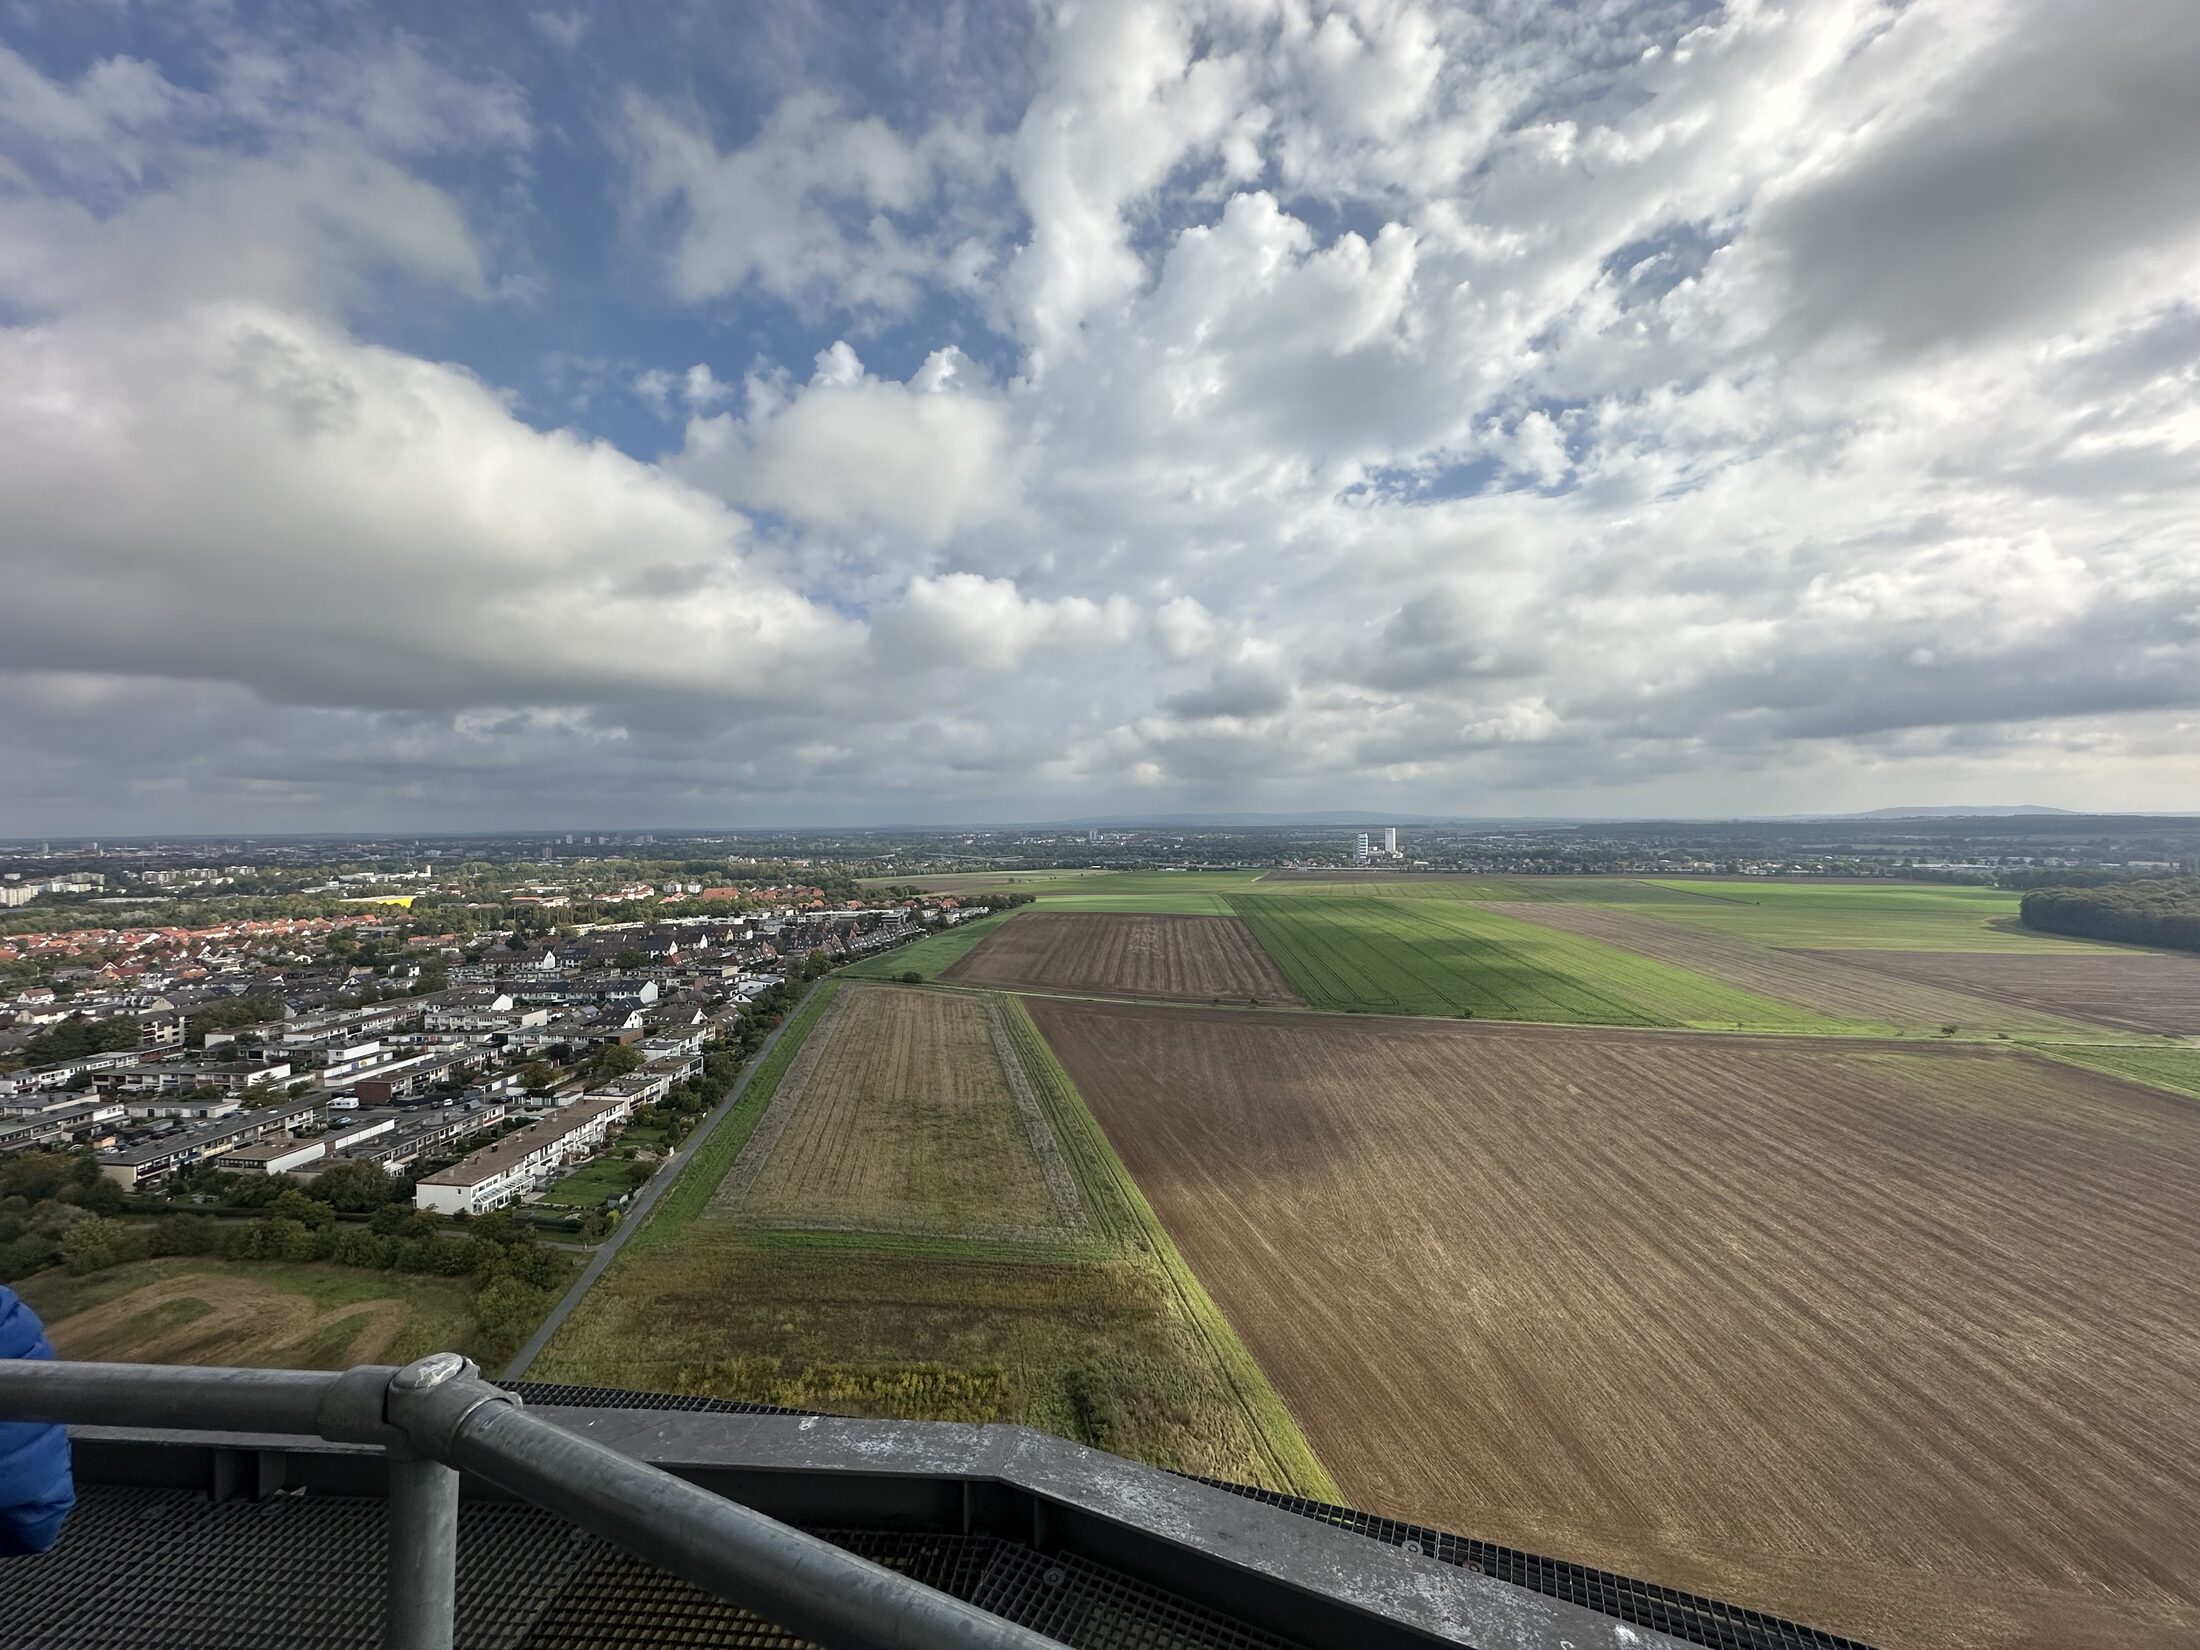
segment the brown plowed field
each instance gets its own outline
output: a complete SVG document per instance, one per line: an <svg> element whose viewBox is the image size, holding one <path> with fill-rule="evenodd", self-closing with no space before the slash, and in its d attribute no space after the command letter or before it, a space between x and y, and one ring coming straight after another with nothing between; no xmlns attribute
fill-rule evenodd
<svg viewBox="0 0 2200 1650"><path fill-rule="evenodd" d="M1197 1002L1223 1000L1297 1003L1301 1000L1246 926L1235 917L1025 912L1021 913L940 976L953 983Z"/></svg>
<svg viewBox="0 0 2200 1650"><path fill-rule="evenodd" d="M1582 935L1830 1016L1879 1022L1915 1029L1955 1024L1963 1028L2071 1033L2085 1029L2078 1021L2046 1011L2046 1006L1969 994L1952 978L1936 984L1930 977L1883 971L1867 958L1910 960L1913 954L1884 952L1809 952L1782 950L1709 929L1675 923L1609 905L1548 901L1516 904L1492 903L1489 908L1523 920Z"/></svg>
<svg viewBox="0 0 2200 1650"><path fill-rule="evenodd" d="M1188 1260L1282 1393L1323 1461L1358 1505L1765 1608L1900 1649L2200 1644L2200 1115L2186 1102L2008 1051L1604 1030L1408 1024L1033 999L1029 1007Z"/></svg>
<svg viewBox="0 0 2200 1650"><path fill-rule="evenodd" d="M1903 952L1839 953L1842 962L1900 978L2122 1029L2179 1034L2200 1034L2200 958L2165 952L2075 949L2068 954L2038 953Z"/></svg>

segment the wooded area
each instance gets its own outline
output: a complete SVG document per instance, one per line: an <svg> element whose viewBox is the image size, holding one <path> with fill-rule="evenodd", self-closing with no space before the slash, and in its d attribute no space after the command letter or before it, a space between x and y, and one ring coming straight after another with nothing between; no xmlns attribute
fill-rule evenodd
<svg viewBox="0 0 2200 1650"><path fill-rule="evenodd" d="M2023 896L2021 914L2026 927L2090 938L2200 952L2200 879L2162 879L2084 888L2038 889Z"/></svg>

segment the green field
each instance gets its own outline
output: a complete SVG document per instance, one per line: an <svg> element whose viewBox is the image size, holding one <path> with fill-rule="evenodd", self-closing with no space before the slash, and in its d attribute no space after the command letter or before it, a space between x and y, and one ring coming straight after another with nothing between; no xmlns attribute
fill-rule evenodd
<svg viewBox="0 0 2200 1650"><path fill-rule="evenodd" d="M534 1377L691 1392L854 1414L1019 1422L1158 1464L1331 1497L1336 1493L1274 1393L1185 1266L1017 1002L999 1000L1009 1047L1075 1187L1081 1230L1033 1237L847 1229L848 1209L830 1196L819 1207L834 1229L803 1229L785 1194L800 1175L770 1189L770 1227L747 1218L739 1194L743 1178L761 1173L753 1157L728 1180L786 1072L802 1065L804 1107L826 1051L805 1058L792 1038L814 1027L822 1005L812 1003L718 1139L714 1138L530 1370ZM890 1177L880 1175L866 1217L882 1226L920 1223L937 1194L911 1184L905 1210ZM757 1137L758 1148L795 1141L809 1163L831 1162L830 1142L788 1124L786 1134ZM881 1114L876 1100L843 1110L848 1131ZM836 1016L831 1037L870 1020Z"/></svg>
<svg viewBox="0 0 2200 1650"><path fill-rule="evenodd" d="M1146 893L1048 894L1040 897L1035 909L1053 912L1228 916L1234 914L1227 894L1186 891L1179 893Z"/></svg>
<svg viewBox="0 0 2200 1650"><path fill-rule="evenodd" d="M1705 976L1583 937L1541 927L1459 900L1307 897L1234 895L1232 905L1311 1007L1336 1010L1598 1024L1829 1031L1868 1029L1712 980Z"/></svg>
<svg viewBox="0 0 2200 1650"><path fill-rule="evenodd" d="M1660 903L1652 914L1660 920L1694 924L1775 947L1818 950L1863 949L1966 951L2065 951L2088 943L2026 931L2017 926L2021 895L1996 889L1918 885L1773 883L1667 880L1657 886L1693 897L1677 903Z"/></svg>
<svg viewBox="0 0 2200 1650"><path fill-rule="evenodd" d="M896 980L906 972L917 972L927 981L935 978L1014 915L1013 911L963 922L945 931L847 964L838 971L844 977L856 979Z"/></svg>
<svg viewBox="0 0 2200 1650"><path fill-rule="evenodd" d="M1450 876L1418 878L1340 874L1331 879L1267 877L1246 891L1260 895L1301 899L1425 899L1483 901L1514 901L1556 898L1541 882L1547 879Z"/></svg>

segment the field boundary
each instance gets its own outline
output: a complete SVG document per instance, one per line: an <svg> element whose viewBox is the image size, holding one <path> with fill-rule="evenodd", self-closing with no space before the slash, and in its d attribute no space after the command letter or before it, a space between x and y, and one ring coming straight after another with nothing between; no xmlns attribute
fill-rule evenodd
<svg viewBox="0 0 2200 1650"><path fill-rule="evenodd" d="M1325 1487L1299 1491L1312 1500L1342 1501L1342 1493L1305 1438L1303 1430L1235 1330L1192 1271L1021 1001L1010 997L1004 1007L1004 1021L1024 1063L1050 1104L1058 1137L1078 1156L1083 1172L1112 1195L1125 1224L1114 1234L1121 1246L1148 1257L1164 1276L1188 1323L1240 1407L1253 1438L1280 1484Z"/></svg>
<svg viewBox="0 0 2200 1650"><path fill-rule="evenodd" d="M705 1211L718 1184L730 1168L816 1022L836 998L839 984L829 979L818 986L778 1030L727 1101L727 1115L699 1146L687 1169L666 1192L647 1221L636 1230L632 1243L638 1249L655 1247L670 1240ZM757 1103L744 1109L741 1102L752 1100Z"/></svg>
<svg viewBox="0 0 2200 1650"><path fill-rule="evenodd" d="M1060 1231L1077 1234L1090 1228L1085 1203L1060 1142L1034 1090L1033 1082L1010 1032L1004 1000L997 996L986 999L985 1013L994 1048L1011 1093L1022 1116L1057 1216Z"/></svg>
<svg viewBox="0 0 2200 1650"><path fill-rule="evenodd" d="M703 1179L714 1185L754 1124L753 1112L744 1124L737 1111L755 1081L765 1082L765 1099L785 1066L781 1051L798 1044L835 993L836 986L830 981L812 991L795 1013L773 1030L725 1099L667 1165L643 1187L627 1219L593 1255L581 1273L510 1360L501 1379L521 1378L620 1254L631 1245L637 1253L664 1242L694 1220L708 1202L709 1188L694 1196L687 1190Z"/></svg>
<svg viewBox="0 0 2200 1650"><path fill-rule="evenodd" d="M733 1160L712 1191L707 1207L735 1212L754 1184L803 1098L832 1033L845 1012L848 994L835 992L829 1007L821 1012L805 1033L801 1046L781 1072Z"/></svg>
<svg viewBox="0 0 2200 1650"><path fill-rule="evenodd" d="M959 962L962 957L1030 907L1020 906L962 922L909 944L897 946L842 965L835 973L841 978L901 984L900 974L916 971L928 981ZM946 954L945 964L936 960Z"/></svg>

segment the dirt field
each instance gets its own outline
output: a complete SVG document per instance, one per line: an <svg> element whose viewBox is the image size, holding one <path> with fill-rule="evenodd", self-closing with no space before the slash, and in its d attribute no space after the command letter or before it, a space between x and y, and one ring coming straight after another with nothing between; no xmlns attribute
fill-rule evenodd
<svg viewBox="0 0 2200 1650"><path fill-rule="evenodd" d="M1025 912L944 973L942 978L957 984L1027 988L1177 1001L1208 1002L1218 1000L1296 1003L1301 999L1242 922L1227 917Z"/></svg>
<svg viewBox="0 0 2200 1650"><path fill-rule="evenodd" d="M845 987L805 1045L719 1193L744 1221L806 1229L952 1233L969 1236L1068 1233L1080 1223L1075 1189L1024 1076L996 1025L997 1010L986 1001L964 996L880 987Z"/></svg>
<svg viewBox="0 0 2200 1650"><path fill-rule="evenodd" d="M1883 952L1842 954L1841 961L1896 977L2112 1027L2149 1032L2200 1034L2200 957L2136 950L2075 950L2065 956L2049 953Z"/></svg>
<svg viewBox="0 0 2200 1650"><path fill-rule="evenodd" d="M1918 1030L1954 1023L1962 1028L2069 1033L2081 1029L2077 1021L2046 1011L2044 1005L1998 1001L1958 989L1954 978L1935 984L1929 975L1895 977L1869 959L1904 958L1906 954L1881 952L1808 953L1784 950L1697 926L1664 921L1651 914L1602 904L1549 901L1491 906L1517 918L1599 940L1837 1018L1876 1021ZM1946 954L1919 953L1914 960L1940 962ZM2014 960L1998 957L1978 959L1997 963Z"/></svg>
<svg viewBox="0 0 2200 1650"><path fill-rule="evenodd" d="M464 1280L404 1277L312 1264L282 1265L176 1258L134 1263L78 1279L56 1272L25 1281L22 1292L43 1315L56 1348L65 1357L93 1360L287 1368L339 1369L366 1362L402 1362L427 1351L466 1346L475 1331Z"/></svg>
<svg viewBox="0 0 2200 1650"><path fill-rule="evenodd" d="M1029 1007L1175 1239L1356 1504L1774 1610L1899 1649L2200 1643L2200 1204L2200 1123L2189 1103L2010 1051L1589 1029L1416 1025L1031 999Z"/></svg>

